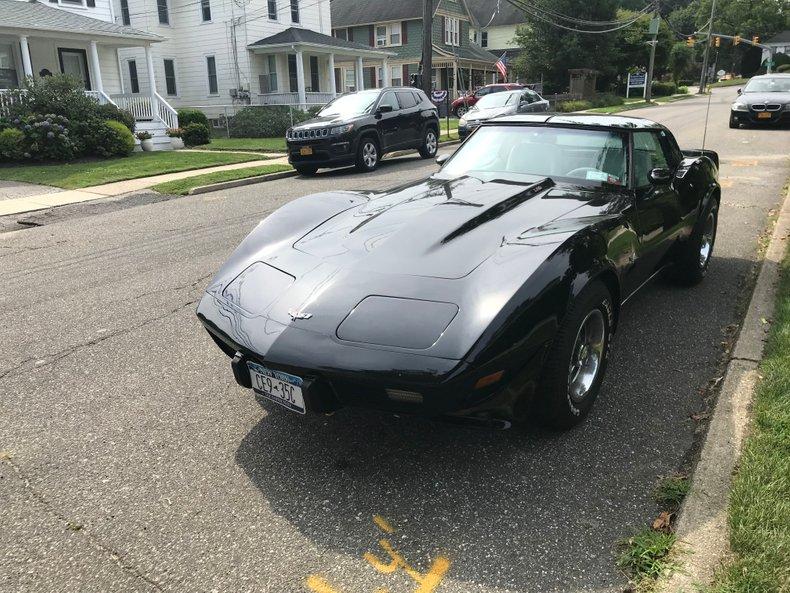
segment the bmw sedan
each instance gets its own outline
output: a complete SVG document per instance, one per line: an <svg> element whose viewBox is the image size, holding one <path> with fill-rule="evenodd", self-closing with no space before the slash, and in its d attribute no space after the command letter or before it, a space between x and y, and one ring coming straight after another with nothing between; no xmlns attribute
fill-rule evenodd
<svg viewBox="0 0 790 593"><path fill-rule="evenodd" d="M746 86L738 91L739 96L732 105L729 123L729 128L739 128L741 124L747 125L760 124L790 124L790 74L779 73L756 76L750 79Z"/></svg>

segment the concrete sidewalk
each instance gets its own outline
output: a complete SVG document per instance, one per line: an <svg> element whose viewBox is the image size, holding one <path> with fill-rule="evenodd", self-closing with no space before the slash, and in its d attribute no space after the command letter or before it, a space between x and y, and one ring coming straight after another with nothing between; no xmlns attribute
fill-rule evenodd
<svg viewBox="0 0 790 593"><path fill-rule="evenodd" d="M204 168L127 180L72 190L58 191L53 188L54 192L42 193L0 201L0 216L19 214L59 206L121 195L130 192L142 190L161 183L221 171L232 170L274 164L287 164L287 157L280 157Z"/></svg>

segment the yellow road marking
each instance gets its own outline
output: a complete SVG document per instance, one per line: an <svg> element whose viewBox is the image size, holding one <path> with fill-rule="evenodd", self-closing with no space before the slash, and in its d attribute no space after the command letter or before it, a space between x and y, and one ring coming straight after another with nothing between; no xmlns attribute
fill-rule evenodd
<svg viewBox="0 0 790 593"><path fill-rule="evenodd" d="M388 540L383 539L378 542L381 547L391 558L390 562L384 562L371 553L365 553L363 557L377 570L384 574L391 574L400 566L419 586L415 593L433 593L442 581L450 566L450 560L443 556L437 557L431 564L430 568L424 575L406 563L405 559L396 551Z"/></svg>
<svg viewBox="0 0 790 593"><path fill-rule="evenodd" d="M394 533L395 529L385 518L379 515L374 515L373 520L376 525L383 531L387 533Z"/></svg>
<svg viewBox="0 0 790 593"><path fill-rule="evenodd" d="M732 166L737 167L749 167L756 166L759 162L756 160L735 160L728 163Z"/></svg>
<svg viewBox="0 0 790 593"><path fill-rule="evenodd" d="M316 593L340 593L332 587L329 583L322 578L316 575L311 575L307 578L306 582L306 586Z"/></svg>

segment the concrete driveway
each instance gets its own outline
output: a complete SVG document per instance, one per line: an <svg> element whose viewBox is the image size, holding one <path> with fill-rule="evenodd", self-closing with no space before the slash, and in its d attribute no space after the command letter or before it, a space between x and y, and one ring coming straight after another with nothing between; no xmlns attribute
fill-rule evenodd
<svg viewBox="0 0 790 593"><path fill-rule="evenodd" d="M532 431L483 432L363 411L343 410L330 417L302 417L259 404L233 381L228 361L215 347L193 316L197 298L219 265L262 216L296 196L329 188L382 188L431 173L436 165L410 156L384 163L377 174L364 176L345 171L280 181L80 217L0 236L4 289L0 295L3 336L0 346L0 509L0 591L167 591L368 593L389 592L619 591L627 579L615 568L616 542L653 518L652 488L657 478L688 464L698 427L689 415L705 411L704 388L717 376L724 345L740 317L743 288L757 258L758 239L790 170L790 130L728 130L726 113L735 89L722 89L714 92L706 146L721 152L724 193L716 253L706 282L689 290L658 282L631 300L625 308L601 398L586 423L563 435ZM707 99L701 98L643 111L673 129L684 147L700 147Z"/></svg>

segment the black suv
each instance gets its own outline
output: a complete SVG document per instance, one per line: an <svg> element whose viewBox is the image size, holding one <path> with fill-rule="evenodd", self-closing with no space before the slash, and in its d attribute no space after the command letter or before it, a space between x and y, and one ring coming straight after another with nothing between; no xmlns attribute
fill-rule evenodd
<svg viewBox="0 0 790 593"><path fill-rule="evenodd" d="M289 161L300 174L307 175L314 174L318 168L344 166L354 164L361 171L374 171L384 153L405 149L417 149L423 158L433 158L438 150L439 120L436 107L421 90L408 87L389 87L381 89L372 89L341 95L323 107L316 117L289 128L286 134Z"/></svg>

